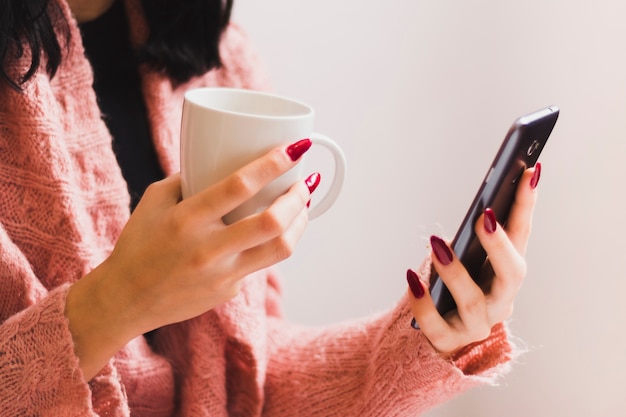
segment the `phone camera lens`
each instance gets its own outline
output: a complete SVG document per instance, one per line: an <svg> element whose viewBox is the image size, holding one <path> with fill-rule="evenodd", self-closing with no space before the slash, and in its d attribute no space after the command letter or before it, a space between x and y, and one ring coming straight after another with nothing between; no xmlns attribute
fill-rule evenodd
<svg viewBox="0 0 626 417"><path fill-rule="evenodd" d="M534 140L532 144L529 147L527 151L527 155L530 156L539 148L540 144L537 140Z"/></svg>

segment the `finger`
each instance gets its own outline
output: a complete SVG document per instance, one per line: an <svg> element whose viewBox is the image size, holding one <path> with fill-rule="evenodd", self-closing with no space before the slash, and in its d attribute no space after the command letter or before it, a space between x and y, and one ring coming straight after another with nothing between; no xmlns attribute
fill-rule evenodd
<svg viewBox="0 0 626 417"><path fill-rule="evenodd" d="M525 261L509 238L507 234L497 222L493 211L487 209L479 218L475 226L475 230L481 244L486 252L494 274L488 296L489 315L491 324L502 321L511 315L514 301L523 281L526 271L526 265Z"/></svg>
<svg viewBox="0 0 626 417"><path fill-rule="evenodd" d="M144 195L140 201L137 208L148 203L145 201L149 201L151 205L157 204L170 207L177 204L182 199L181 188L181 183L180 174L176 173L157 182L150 184L144 193Z"/></svg>
<svg viewBox="0 0 626 417"><path fill-rule="evenodd" d="M541 172L541 164L537 163L534 167L526 170L522 176L516 192L516 196L510 212L506 225L506 230L510 240L514 246L522 256L525 254L527 244L531 231L532 217L535 205L537 193L536 188Z"/></svg>
<svg viewBox="0 0 626 417"><path fill-rule="evenodd" d="M440 315L435 306L427 287L417 274L410 268L407 272L407 277L409 300L409 304L416 324L425 335L438 350L445 350L453 348L456 344L456 340L452 335L455 333L448 322Z"/></svg>
<svg viewBox="0 0 626 417"><path fill-rule="evenodd" d="M482 290L473 280L465 268L455 255L447 243L443 240L435 236L431 236L430 240L433 254L433 265L438 274L450 292L457 306L457 313L465 329L477 337L477 333L482 334L488 318L486 301L485 296Z"/></svg>
<svg viewBox="0 0 626 417"><path fill-rule="evenodd" d="M312 192L315 188L309 187L308 180L299 181L291 187L289 191L275 200L273 204L262 212L247 217L229 226L223 231L231 236L229 240L232 244L229 249L235 252L240 252L262 244L286 232L289 228L295 219L305 208Z"/></svg>
<svg viewBox="0 0 626 417"><path fill-rule="evenodd" d="M236 266L239 276L244 276L256 271L269 267L289 257L293 252L305 229L308 222L308 211L305 207L297 215L284 233L267 242L244 251L240 254L237 260Z"/></svg>
<svg viewBox="0 0 626 417"><path fill-rule="evenodd" d="M305 139L288 146L278 147L268 152L259 158L239 169L227 177L183 202L193 210L201 210L207 213L211 213L214 219L220 218L253 196L269 183L296 165L302 153L309 149L311 143L309 139Z"/></svg>

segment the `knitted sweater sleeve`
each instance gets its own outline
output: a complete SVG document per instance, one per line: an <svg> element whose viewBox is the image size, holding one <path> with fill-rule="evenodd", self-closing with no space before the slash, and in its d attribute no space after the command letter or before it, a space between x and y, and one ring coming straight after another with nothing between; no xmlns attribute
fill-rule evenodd
<svg viewBox="0 0 626 417"><path fill-rule="evenodd" d="M0 309L0 393L0 408L2 415L13 416L93 416L89 386L85 382L73 349L73 341L64 312L65 300L69 285L64 285L48 293L34 276L22 254L8 238L0 226L0 278L1 288Z"/></svg>
<svg viewBox="0 0 626 417"><path fill-rule="evenodd" d="M358 321L341 323L331 327L309 328L291 325L277 317L270 318L270 351L266 384L264 416L284 416L297 414L301 416L415 416L479 384L495 383L496 378L508 369L510 360L515 352L508 339L507 330L503 324L496 325L488 339L465 348L452 359L445 359L437 353L424 335L410 327L411 314L406 296L390 312Z"/></svg>

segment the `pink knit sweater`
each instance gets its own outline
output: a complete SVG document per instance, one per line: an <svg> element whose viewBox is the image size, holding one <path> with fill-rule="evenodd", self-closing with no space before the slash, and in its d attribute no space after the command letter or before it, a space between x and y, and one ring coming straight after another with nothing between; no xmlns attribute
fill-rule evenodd
<svg viewBox="0 0 626 417"><path fill-rule="evenodd" d="M41 70L20 94L0 84L0 416L192 416L414 416L479 383L491 382L505 370L513 352L503 325L496 326L488 340L467 348L452 361L441 359L421 333L410 328L410 313L404 298L386 314L324 328L305 328L291 325L280 318L280 286L272 271L262 271L246 278L241 293L233 300L194 319L157 330L152 347L140 336L121 350L95 378L86 382L78 365L64 309L68 287L107 257L129 215L129 197L111 146L111 138L101 118L92 86L92 72L83 52L80 35L66 4L61 2L71 24L72 35L69 53L53 80ZM240 30L233 24L223 39L224 68L175 89L162 75L144 70L142 78L154 143L166 174L178 171L178 141L183 92L192 86L209 85L261 88L266 84ZM134 42L140 42L147 34L138 0L126 0ZM13 69L22 71L23 61Z"/></svg>

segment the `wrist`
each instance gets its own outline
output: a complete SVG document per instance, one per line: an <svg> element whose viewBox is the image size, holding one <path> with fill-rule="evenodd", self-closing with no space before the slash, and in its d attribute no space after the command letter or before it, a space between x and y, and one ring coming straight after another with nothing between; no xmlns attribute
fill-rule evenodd
<svg viewBox="0 0 626 417"><path fill-rule="evenodd" d="M67 294L65 313L69 323L69 329L74 342L74 350L86 380L90 379L97 374L116 353L128 342L142 333L137 319L133 318L123 290L114 287L113 277L107 277L105 262L72 285Z"/></svg>

